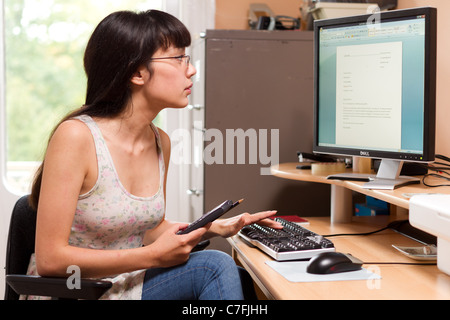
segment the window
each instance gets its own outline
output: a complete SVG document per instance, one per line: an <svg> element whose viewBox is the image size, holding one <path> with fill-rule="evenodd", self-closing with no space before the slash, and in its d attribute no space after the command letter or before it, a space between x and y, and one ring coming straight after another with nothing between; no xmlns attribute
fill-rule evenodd
<svg viewBox="0 0 450 320"><path fill-rule="evenodd" d="M91 33L100 20L110 13L119 10L129 10L138 11L152 9L162 9L164 0L72 0L4 0L5 81L6 95L5 99L6 109L7 144L6 157L6 180L10 189L18 193L29 192L31 179L44 154L50 132L56 123L68 112L82 105L84 101L86 81L82 60L85 47ZM162 118L154 119L159 127L162 123Z"/></svg>

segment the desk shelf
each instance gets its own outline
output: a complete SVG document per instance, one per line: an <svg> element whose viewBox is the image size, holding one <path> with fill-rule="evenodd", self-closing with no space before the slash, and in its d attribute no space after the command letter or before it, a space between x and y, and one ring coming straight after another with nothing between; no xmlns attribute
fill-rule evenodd
<svg viewBox="0 0 450 320"><path fill-rule="evenodd" d="M392 190L373 190L363 188L364 182L335 180L328 180L325 175L313 175L310 170L302 170L296 169L297 163L284 163L271 167L271 174L284 179L322 183L331 185L332 190L331 209L331 222L350 222L352 213L351 191L355 191L359 193L379 199L401 208L409 209L409 199L403 194L416 193L449 193L449 189L444 187L432 188L427 187L422 184L409 185Z"/></svg>

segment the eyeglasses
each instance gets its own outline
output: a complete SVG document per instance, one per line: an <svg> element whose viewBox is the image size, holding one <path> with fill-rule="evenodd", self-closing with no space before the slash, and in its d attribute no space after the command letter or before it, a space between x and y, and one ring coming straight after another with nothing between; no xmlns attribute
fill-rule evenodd
<svg viewBox="0 0 450 320"><path fill-rule="evenodd" d="M151 58L150 61L157 60L174 59L178 60L180 62L184 62L186 66L189 66L190 61L191 57L188 55L178 55L180 56L169 57L165 57Z"/></svg>

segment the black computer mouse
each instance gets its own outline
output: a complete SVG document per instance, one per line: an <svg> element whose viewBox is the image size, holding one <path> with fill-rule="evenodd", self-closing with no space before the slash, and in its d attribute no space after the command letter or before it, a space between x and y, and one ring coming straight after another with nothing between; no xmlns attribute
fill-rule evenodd
<svg viewBox="0 0 450 320"><path fill-rule="evenodd" d="M314 274L329 274L352 271L361 270L363 262L349 254L340 253L336 252L325 252L317 255L310 259L309 263L307 267L307 272Z"/></svg>

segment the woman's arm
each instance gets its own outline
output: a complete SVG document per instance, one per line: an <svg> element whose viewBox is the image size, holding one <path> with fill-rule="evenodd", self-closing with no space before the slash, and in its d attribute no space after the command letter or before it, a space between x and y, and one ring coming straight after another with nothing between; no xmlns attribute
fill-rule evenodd
<svg viewBox="0 0 450 320"><path fill-rule="evenodd" d="M167 178L169 166L171 150L171 144L170 139L167 133L161 129L157 128L159 132L165 167L164 176L164 184L163 188L164 194L164 201L166 204L166 190ZM147 245L152 243L165 231L171 226L175 224L175 223L164 219L158 226L150 230L146 231L143 241L144 245Z"/></svg>
<svg viewBox="0 0 450 320"><path fill-rule="evenodd" d="M268 218L276 214L276 211L265 211L252 214L244 213L237 216L226 219L219 219L214 221L209 229L205 234L204 239L207 239L216 236L220 236L225 238L230 237L238 233L244 226L256 223L269 226L276 229L282 228L281 224Z"/></svg>

